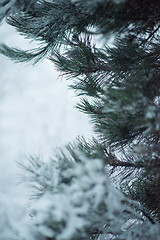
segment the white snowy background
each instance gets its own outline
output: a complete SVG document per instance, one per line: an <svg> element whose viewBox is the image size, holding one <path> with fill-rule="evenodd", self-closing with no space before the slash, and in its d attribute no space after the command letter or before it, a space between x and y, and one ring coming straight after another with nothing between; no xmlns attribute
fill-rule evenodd
<svg viewBox="0 0 160 240"><path fill-rule="evenodd" d="M61 147L69 141L75 140L76 137L82 135L88 138L91 134L91 128L85 115L81 113L74 107L78 99L75 97L74 92L68 89L66 80L59 77L58 79L59 74L54 68L53 64L49 60L45 60L37 66L35 67L28 64L15 64L5 57L0 55L0 68L1 72L0 81L0 199L6 199L11 207L13 202L18 203L23 205L27 200L26 195L26 190L24 186L17 184L19 180L20 169L18 167L17 162L26 161L29 155L41 156L45 160L52 156L55 147ZM6 24L0 25L0 42L4 42L11 46L23 48L23 49L28 47L28 41L24 40L17 34L15 30L10 27ZM1 209L0 214L1 219L3 212Z"/></svg>

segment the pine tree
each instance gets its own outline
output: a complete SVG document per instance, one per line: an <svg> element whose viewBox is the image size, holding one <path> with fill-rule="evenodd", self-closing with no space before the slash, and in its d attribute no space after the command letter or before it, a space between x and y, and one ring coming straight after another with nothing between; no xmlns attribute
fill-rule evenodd
<svg viewBox="0 0 160 240"><path fill-rule="evenodd" d="M26 51L0 44L0 52L16 62L30 62L36 64L45 57L52 61L60 72L70 81L70 87L75 89L76 94L82 97L81 102L77 104L77 108L90 116L94 131L94 138L88 142L83 138L78 139L75 143L69 143L66 148L56 153L47 164L40 159L31 158L26 168L25 178L34 188L33 194L35 198L31 204L30 211L32 218L32 227L29 231L34 239L53 240L102 239L113 240L160 240L160 100L160 8L160 0L60 0L22 1L14 0L10 12L2 11L2 18L6 19L7 23L14 27L23 35L29 39L38 41L37 48ZM25 236L19 236L19 239L30 240Z"/></svg>

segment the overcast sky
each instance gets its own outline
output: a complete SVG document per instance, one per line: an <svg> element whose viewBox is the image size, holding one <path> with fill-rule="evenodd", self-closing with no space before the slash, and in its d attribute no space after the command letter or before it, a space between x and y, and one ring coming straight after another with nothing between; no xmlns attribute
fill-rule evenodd
<svg viewBox="0 0 160 240"><path fill-rule="evenodd" d="M0 189L1 193L12 195L17 198L20 198L22 187L16 185L18 178L18 170L16 161L24 162L29 155L40 155L46 160L53 154L54 148L59 146L61 147L69 141L73 141L78 135L82 135L88 138L91 134L91 128L88 122L88 118L84 114L79 112L74 107L78 99L74 95L72 91L67 89L67 84L65 79L58 78L59 73L55 71L53 64L46 60L35 67L28 64L15 64L4 56L0 56L0 67L1 71L0 82L0 155L0 166L1 170L0 179ZM25 48L29 46L27 42L22 39L12 28L5 24L0 27L0 36L1 42L5 42L11 46Z"/></svg>

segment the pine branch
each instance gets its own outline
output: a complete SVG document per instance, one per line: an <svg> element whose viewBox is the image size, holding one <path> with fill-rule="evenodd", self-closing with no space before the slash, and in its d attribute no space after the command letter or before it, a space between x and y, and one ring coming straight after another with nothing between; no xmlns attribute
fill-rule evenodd
<svg viewBox="0 0 160 240"><path fill-rule="evenodd" d="M8 47L7 45L3 44L1 44L0 47L0 54L2 54L9 58L15 62L17 63L24 62L32 61L34 65L35 64L36 64L45 57L48 51L49 48L50 50L50 46L49 45L43 46L41 48L41 46L36 49L30 50L22 50L15 48Z"/></svg>

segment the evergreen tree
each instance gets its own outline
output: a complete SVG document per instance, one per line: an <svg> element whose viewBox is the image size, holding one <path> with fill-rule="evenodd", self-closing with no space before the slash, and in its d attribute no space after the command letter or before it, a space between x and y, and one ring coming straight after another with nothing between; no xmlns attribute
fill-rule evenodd
<svg viewBox="0 0 160 240"><path fill-rule="evenodd" d="M94 138L87 142L84 138L78 139L75 143L67 145L65 149L57 152L47 164L40 159L31 158L26 168L25 179L33 185L35 199L31 202L30 213L32 217L32 226L29 230L34 240L75 240L79 239L136 240L160 240L160 100L160 0L61 0L21 1L12 0L0 5L2 19L6 18L7 23L14 27L23 35L29 39L39 41L37 48L26 51L0 44L0 52L16 62L26 62L31 61L34 65L45 57L49 58L56 66L71 82L70 86L78 95L82 96L81 101L76 107L89 115L94 128ZM17 239L29 240L27 235ZM7 3L9 11L4 9Z"/></svg>

